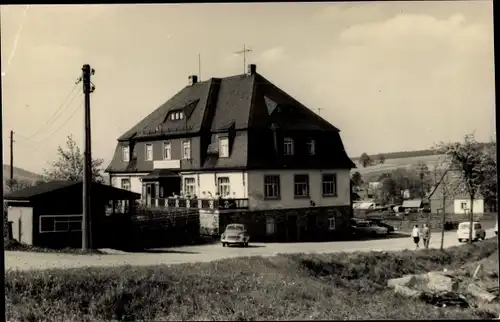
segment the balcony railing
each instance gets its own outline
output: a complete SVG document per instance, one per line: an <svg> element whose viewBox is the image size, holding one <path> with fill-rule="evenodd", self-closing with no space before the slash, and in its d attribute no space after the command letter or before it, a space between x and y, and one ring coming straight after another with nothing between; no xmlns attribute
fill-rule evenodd
<svg viewBox="0 0 500 322"><path fill-rule="evenodd" d="M248 209L248 199L197 199L175 198L164 198L152 199L150 207L155 208L185 208L208 209L215 209L219 210L230 209Z"/></svg>

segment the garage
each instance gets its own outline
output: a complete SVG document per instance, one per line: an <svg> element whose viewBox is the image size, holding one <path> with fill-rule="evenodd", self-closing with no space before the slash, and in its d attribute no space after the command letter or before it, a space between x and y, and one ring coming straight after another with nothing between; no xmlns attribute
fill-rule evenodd
<svg viewBox="0 0 500 322"><path fill-rule="evenodd" d="M7 220L10 227L11 238L23 244L55 249L68 247L80 249L82 240L82 196L83 186L82 182L64 181L51 181L5 195L5 202L7 206ZM135 200L140 199L140 194L94 182L91 187L91 212L90 219L91 225L90 234L92 248L106 247L113 230L120 230L120 225L113 226L112 218L116 218L119 211L114 205L125 202L131 205L135 204ZM129 216L134 207L128 207L128 213L118 214L122 216Z"/></svg>

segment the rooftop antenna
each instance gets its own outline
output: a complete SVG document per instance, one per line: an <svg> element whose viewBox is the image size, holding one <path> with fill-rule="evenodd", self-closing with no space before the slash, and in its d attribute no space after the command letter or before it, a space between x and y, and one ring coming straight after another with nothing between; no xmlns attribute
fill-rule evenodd
<svg viewBox="0 0 500 322"><path fill-rule="evenodd" d="M245 44L244 43L243 50L238 51L233 54L243 54L244 72L245 74L246 68L246 54L250 52L252 52L252 50L251 49L247 49Z"/></svg>

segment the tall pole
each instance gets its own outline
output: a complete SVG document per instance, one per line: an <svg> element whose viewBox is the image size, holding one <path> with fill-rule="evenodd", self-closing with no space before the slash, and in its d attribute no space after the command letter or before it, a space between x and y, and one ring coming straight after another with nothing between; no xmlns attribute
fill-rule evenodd
<svg viewBox="0 0 500 322"><path fill-rule="evenodd" d="M201 55L199 52L198 57L198 66L199 74L198 72L199 81L201 81Z"/></svg>
<svg viewBox="0 0 500 322"><path fill-rule="evenodd" d="M95 72L88 63L82 66L82 78L84 98L85 129L85 137L84 164L83 179L82 226L82 250L87 250L91 244L91 199L90 201L91 193L92 174L91 161L91 127L90 104L90 95L95 89L91 82L91 76Z"/></svg>
<svg viewBox="0 0 500 322"><path fill-rule="evenodd" d="M14 174L13 176L14 170L13 163L14 159L13 155L14 147L13 149L14 141L14 133L12 129L10 132L10 189L12 193L14 189Z"/></svg>
<svg viewBox="0 0 500 322"><path fill-rule="evenodd" d="M440 249L443 250L444 246L444 238L446 211L446 185L444 181L440 184L442 184L442 219L441 238L441 242Z"/></svg>

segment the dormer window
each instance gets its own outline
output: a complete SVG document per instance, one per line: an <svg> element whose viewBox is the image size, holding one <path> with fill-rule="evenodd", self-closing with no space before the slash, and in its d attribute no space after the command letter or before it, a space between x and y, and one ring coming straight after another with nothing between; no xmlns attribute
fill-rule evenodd
<svg viewBox="0 0 500 322"><path fill-rule="evenodd" d="M130 160L130 147L128 146L122 146L122 160L125 162L129 162Z"/></svg>
<svg viewBox="0 0 500 322"><path fill-rule="evenodd" d="M314 139L310 139L306 142L307 150L308 155L315 155L315 141Z"/></svg>
<svg viewBox="0 0 500 322"><path fill-rule="evenodd" d="M289 138L285 138L284 140L284 144L283 151L284 155L293 155L294 153L293 139Z"/></svg>
<svg viewBox="0 0 500 322"><path fill-rule="evenodd" d="M179 120L185 119L184 118L184 113L181 111L172 111L170 114L170 119L174 121Z"/></svg>
<svg viewBox="0 0 500 322"><path fill-rule="evenodd" d="M220 137L219 140L219 157L229 157L229 138L227 137Z"/></svg>

